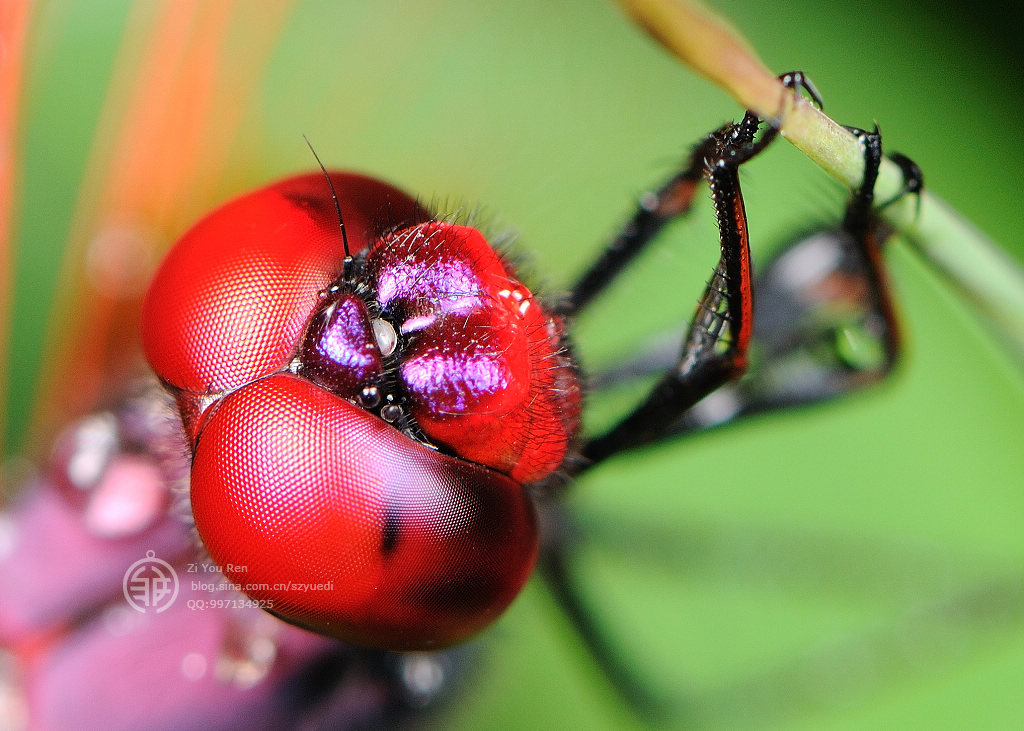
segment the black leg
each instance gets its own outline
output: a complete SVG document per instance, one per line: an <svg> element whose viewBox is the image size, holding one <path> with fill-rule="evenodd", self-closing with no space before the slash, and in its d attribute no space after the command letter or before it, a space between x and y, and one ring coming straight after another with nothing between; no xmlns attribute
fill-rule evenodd
<svg viewBox="0 0 1024 731"><path fill-rule="evenodd" d="M763 150L777 135L777 126L771 126L758 138L760 119L749 111L739 123L722 126L694 148L685 167L656 193L645 197L639 211L574 287L561 312L573 315L586 307L638 255L670 219L688 212L700 179L707 176L715 206L719 230L721 254L719 263L701 298L678 359L647 399L609 432L584 444L581 470L617 452L661 438L692 405L744 371L752 329L752 279L747 224L738 177L739 167ZM542 511L544 539L539 564L542 576L581 640L612 685L635 710L655 717L662 706L622 659L592 613L572 571L574 552L568 518L555 506L548 506ZM780 77L788 87L805 89L820 106L817 94L800 73Z"/></svg>
<svg viewBox="0 0 1024 731"><path fill-rule="evenodd" d="M772 127L756 143L754 137L761 122L755 115L748 113L739 124L726 126L718 130L696 149L691 159L691 169L699 162L708 178L719 226L721 253L720 261L699 303L677 365L661 379L644 402L607 433L591 440L582 449L583 469L623 450L656 440L688 409L709 393L743 372L752 328L752 280L747 225L738 176L739 167L765 147L775 135Z"/></svg>
<svg viewBox="0 0 1024 731"><path fill-rule="evenodd" d="M881 318L877 328L884 344L885 354L882 364L883 375L888 373L894 364L900 348L899 330L882 255L882 244L887 234L878 223L874 208L874 188L882 159L881 137L877 128L871 133L851 127L851 131L860 138L865 149L865 173L861 186L854 192L845 214L842 229L853 241L864 264L864 274L868 283L872 308Z"/></svg>
<svg viewBox="0 0 1024 731"><path fill-rule="evenodd" d="M542 506L541 515L543 540L538 565L539 570L553 598L574 629L577 636L611 686L632 709L650 721L654 721L668 710L669 705L679 705L679 698L670 703L665 699L658 697L626 661L597 619L573 570L582 537L578 535L571 516L563 504L557 501L549 501Z"/></svg>
<svg viewBox="0 0 1024 731"><path fill-rule="evenodd" d="M921 170L902 154L891 157L904 172L904 189L890 200L875 206L873 188L881 158L879 133L852 129L865 145L866 173L863 184L853 193L840 228L814 230L786 245L764 268L755 281L757 298L750 370L742 381L727 384L682 416L661 436L665 437L730 422L747 415L828 401L884 379L896 364L900 352L899 331L881 251L891 232L878 217L877 211L905 195L919 192L923 187Z"/></svg>
<svg viewBox="0 0 1024 731"><path fill-rule="evenodd" d="M904 172L904 188L894 199L875 205L874 187L882 157L879 132L850 129L864 145L865 176L861 185L852 195L839 230L816 230L786 246L766 267L757 280L758 306L755 321L755 357L749 377L722 395L736 403L737 416L829 400L885 379L897 362L900 351L899 328L883 258L883 246L892 232L878 217L878 210L904 195L922 190L922 174L916 165L902 155L893 158Z"/></svg>
<svg viewBox="0 0 1024 731"><path fill-rule="evenodd" d="M561 315L574 315L580 312L612 282L657 236L668 222L688 213L700 182L708 173L710 161L722 153L720 138L729 132L754 123L750 139L757 130L758 118L749 112L740 124L723 126L696 145L682 169L653 193L649 192L641 196L638 210L606 247L603 253L576 282L559 309ZM821 99L813 85L802 72L795 71L779 76L780 80L786 88L805 91L814 103L821 107ZM748 154L747 159L768 144L778 132L774 124ZM733 142L734 151L739 155L741 145ZM730 161L738 167L743 160Z"/></svg>
<svg viewBox="0 0 1024 731"><path fill-rule="evenodd" d="M725 125L696 146L682 172L660 191L650 205L643 208L593 267L580 280L569 299L568 313L578 310L600 292L650 240L671 217L688 211L699 174L707 177L716 210L722 257L699 303L676 366L663 377L643 403L608 432L585 443L575 472L580 472L621 451L658 440L699 400L745 372L753 322L752 277L747 224L738 174L740 166L765 149L778 134L778 126L774 123L755 141L762 120L749 111L739 123ZM787 87L805 91L821 106L817 92L801 72L792 72L779 77ZM653 217L651 211L666 211Z"/></svg>
<svg viewBox="0 0 1024 731"><path fill-rule="evenodd" d="M575 287L563 311L570 314L585 306L639 253L670 218L688 211L699 179L707 174L717 210L722 250L721 260L702 298L684 346L682 360L646 401L607 435L588 443L582 452L590 464L637 442L627 440L632 430L647 429L647 421L654 420L651 434L662 431L691 403L743 369L751 317L750 268L746 223L737 175L738 167L766 146L776 134L772 128L754 142L760 121L749 112L739 124L724 126L695 147L685 168L662 188L642 208ZM543 539L538 567L552 595L575 630L577 636L615 690L637 712L653 721L665 707L649 690L623 658L590 609L586 597L573 572L576 554L569 517L557 504L547 503L541 512Z"/></svg>
<svg viewBox="0 0 1024 731"><path fill-rule="evenodd" d="M568 296L559 309L562 315L573 315L584 309L594 298L605 290L608 285L656 237L668 222L689 212L697 189L704 174L705 167L703 157L700 153L703 149L703 143L691 155L686 166L656 191L642 194L637 211L608 245L599 259L593 263L570 290Z"/></svg>
<svg viewBox="0 0 1024 731"><path fill-rule="evenodd" d="M772 135L740 145L737 155L731 155L731 143L724 144L726 154L709 157L710 142L701 143L691 159L707 160L722 238L722 260L706 290L684 344L683 357L647 401L610 432L589 444L584 453L594 461L639 444L730 421L745 415L826 400L884 378L898 355L898 332L881 256L889 231L878 218L877 209L922 188L922 174L914 163L901 155L892 158L904 170L904 190L893 199L874 206L874 186L882 156L879 133L852 130L864 143L866 170L864 181L852 195L839 230L819 230L785 247L757 280L758 302L753 336L758 356L747 379L716 388L743 367L750 317L749 292L730 283L750 283L745 224L736 173L738 166L769 143ZM659 697L626 661L592 609L586 592L573 570L580 545L569 516L554 503L542 509L544 528L539 566L541 575L581 641L612 686L634 710L655 723L664 711L686 709L687 699ZM877 360L865 363L843 352L839 344L851 330L878 345ZM757 126L748 116L739 125L722 128L712 137L750 140ZM657 371L639 359L621 370L620 375L661 373L670 359L659 347ZM739 325L730 313L738 310L745 320ZM657 426L649 428L650 415L656 415ZM606 266L603 283L611 280ZM725 407L713 402L721 396Z"/></svg>

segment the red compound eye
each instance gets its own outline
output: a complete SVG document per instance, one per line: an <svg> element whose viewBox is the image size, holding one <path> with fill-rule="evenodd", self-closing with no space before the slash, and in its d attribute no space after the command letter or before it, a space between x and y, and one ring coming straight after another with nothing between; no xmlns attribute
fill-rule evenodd
<svg viewBox="0 0 1024 731"><path fill-rule="evenodd" d="M285 367L293 355L323 291L340 272L345 253L331 196L323 175L307 175L288 179L236 199L202 220L174 245L151 284L143 306L141 327L144 349L151 366L166 383L185 395L179 399L187 429L191 430L195 418L193 397L216 396ZM429 215L404 193L382 182L362 176L336 174L331 178L340 197L351 250L356 253L369 245L378 227L423 220Z"/></svg>
<svg viewBox="0 0 1024 731"><path fill-rule="evenodd" d="M335 173L330 179L337 193L352 258L347 259L331 190L320 174L293 178L249 194L212 213L182 238L163 263L143 305L143 339L150 363L176 396L194 452L191 493L197 528L213 559L247 594L287 621L358 643L397 650L444 646L462 640L493 621L518 593L536 561L538 542L533 506L522 484L544 478L562 463L579 423L580 395L576 372L565 354L563 324L546 311L477 230L434 220L408 196L377 180Z"/></svg>
<svg viewBox="0 0 1024 731"><path fill-rule="evenodd" d="M225 398L196 445L192 482L193 510L208 550L228 576L274 612L295 623L361 643L393 649L410 649L449 644L469 636L498 616L518 592L533 567L537 545L533 511L520 485L504 476L468 462L441 455L409 439L384 421L298 377L287 374L268 377Z"/></svg>

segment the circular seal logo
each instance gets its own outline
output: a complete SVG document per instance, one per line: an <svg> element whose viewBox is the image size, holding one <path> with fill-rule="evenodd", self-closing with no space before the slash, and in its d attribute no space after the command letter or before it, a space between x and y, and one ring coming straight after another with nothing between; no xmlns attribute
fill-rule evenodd
<svg viewBox="0 0 1024 731"><path fill-rule="evenodd" d="M174 568L164 560L156 558L154 550L149 550L145 557L135 562L126 570L123 580L123 593L128 604L137 611L144 613L161 613L172 605L178 594L179 582Z"/></svg>

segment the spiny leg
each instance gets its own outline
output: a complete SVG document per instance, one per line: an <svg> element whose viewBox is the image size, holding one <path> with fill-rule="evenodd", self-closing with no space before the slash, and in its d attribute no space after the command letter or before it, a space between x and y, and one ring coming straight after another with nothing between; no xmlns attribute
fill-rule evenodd
<svg viewBox="0 0 1024 731"><path fill-rule="evenodd" d="M882 318L875 326L884 345L884 356L881 368L883 375L890 370L895 362L900 346L899 329L891 297L884 263L882 259L882 241L887 234L883 233L874 209L874 189L882 159L882 147L881 136L877 128L872 133L856 128L847 128L862 141L865 151L865 171L861 186L855 191L845 212L842 229L854 241L856 253L862 257L865 265L865 276L869 285L870 297L873 301L874 309Z"/></svg>
<svg viewBox="0 0 1024 731"><path fill-rule="evenodd" d="M726 125L697 144L692 150L684 167L655 191L641 195L639 208L608 244L600 257L580 276L559 308L560 314L571 316L583 311L657 236L669 221L688 214L701 180L707 172L707 161L717 155L715 136L758 119L749 112L740 125ZM793 71L778 77L785 87L806 92L815 104L822 106L819 94L807 77L800 71ZM777 126L773 125L758 143L756 152L768 144L777 133Z"/></svg>
<svg viewBox="0 0 1024 731"><path fill-rule="evenodd" d="M618 452L656 440L688 409L709 393L743 372L752 328L752 279L747 224L738 175L739 167L763 149L776 136L774 126L755 142L760 119L748 112L740 123L720 128L700 146L693 157L702 159L714 202L720 235L721 256L717 267L700 300L677 365L662 378L643 403L605 434L591 440L583 447L584 469Z"/></svg>
<svg viewBox="0 0 1024 731"><path fill-rule="evenodd" d="M627 441L622 437L636 423L655 419L654 436L678 418L679 410L743 370L751 324L750 260L745 215L737 174L739 167L766 147L778 133L774 124L755 141L761 121L749 111L741 122L720 128L695 147L683 169L652 196L645 197L639 210L593 266L579 280L562 310L566 314L577 313L605 288L652 239L671 218L688 212L700 178L708 176L719 221L721 259L700 303L678 365L663 379L664 393L656 389L645 404L597 443L611 446L602 457L649 439ZM576 556L573 547L571 520L556 503L544 505L540 515L547 520L538 568L580 639L612 685L633 708L647 715L656 715L665 705L640 682L588 609L590 605L573 570ZM806 89L820 106L818 94L799 72L780 77L788 87ZM597 449L583 454L594 463Z"/></svg>
<svg viewBox="0 0 1024 731"><path fill-rule="evenodd" d="M735 173L738 165L764 147L753 143L760 121L749 112L740 123L727 125L714 132L694 148L685 167L654 194L641 200L641 207L592 267L581 277L563 308L564 314L576 313L601 292L673 217L688 212L700 178L708 175L719 214L722 257L701 301L683 354L698 357L697 350L713 350L720 339L728 307L749 308L749 285L738 288L730 303L728 277L749 282L749 261L745 224L734 221L737 214L743 218L743 208ZM546 584L579 638L612 686L629 706L646 717L656 717L665 704L645 687L594 618L590 603L572 568L577 560L571 518L559 504L551 502L542 505L543 539L538 566ZM620 439L620 431L631 428L629 418L608 436L609 442ZM583 467L596 460L585 449ZM633 413L633 420L642 420L643 406ZM663 399L656 391L649 400ZM771 130L761 140L775 136ZM749 338L749 334L740 332L740 338ZM687 368L702 367L689 362Z"/></svg>
<svg viewBox="0 0 1024 731"><path fill-rule="evenodd" d="M851 292L859 293L849 308L885 345L883 361L870 371L858 372L849 364L842 364L839 356L818 368L829 377L805 379L807 372L789 372L790 384L780 380L770 367L743 382L712 393L707 402L722 396L736 405L723 420L717 407L706 409L703 401L655 438L661 438L731 420L742 415L830 398L885 377L898 354L898 332L880 251L889 233L876 212L907 194L919 192L923 186L921 170L904 155L892 156L904 173L904 189L892 199L874 207L874 187L881 159L881 141L877 132L850 130L864 142L866 165L865 178L848 203L841 230L816 233L791 245L779 258L808 247L832 246L836 269L826 279L855 280L837 286L834 281L819 289L846 293L816 301L797 293L775 291L771 286L759 289L759 314L764 309L783 309L777 323L799 322L807 309L835 310ZM655 720L664 712L685 706L686 698L660 698L640 681L595 619L583 586L573 572L573 553L582 537L574 537L570 515L561 515L561 530L547 536L541 557L542 572L556 598L609 681L636 710ZM783 360L784 355L796 351L821 352L821 345L836 343L835 332L847 322L842 315L829 315L834 318L805 331L773 357ZM708 316L699 327L697 317L687 340L688 348L695 338L702 349L705 335L716 318ZM721 273L721 267L706 292L726 296L715 283ZM780 336L778 331L756 332L757 338Z"/></svg>
<svg viewBox="0 0 1024 731"><path fill-rule="evenodd" d="M706 140L693 150L685 166L653 193L649 192L640 197L639 207L630 219L607 245L603 253L576 282L559 308L560 314L572 316L585 309L595 297L604 292L607 287L657 236L668 222L677 217L686 215L692 206L694 195L704 175L704 148L708 145Z"/></svg>
<svg viewBox="0 0 1024 731"><path fill-rule="evenodd" d="M723 423L746 415L823 402L881 381L891 372L900 354L899 326L883 259L883 248L891 233L877 212L906 195L918 193L923 187L921 170L904 155L891 156L904 172L904 188L892 199L875 206L874 186L882 156L879 132L850 129L864 144L865 174L863 182L852 194L840 229L813 231L787 246L768 263L757 278L758 305L754 323L754 357L747 377L718 391L685 415L665 436Z"/></svg>
<svg viewBox="0 0 1024 731"><path fill-rule="evenodd" d="M720 261L700 300L677 365L663 377L645 401L606 434L585 444L577 472L625 449L658 439L696 402L742 372L746 365L746 353L751 333L752 304L750 256L745 213L738 178L738 167L756 154L775 136L773 128L754 143L760 120L749 112L739 124L725 126L715 132L693 152L690 169L698 159L706 170L718 219L721 251ZM543 514L548 518L539 561L542 576L581 640L610 683L633 709L645 716L655 718L666 708L665 702L648 690L628 665L595 618L588 597L572 569L576 561L570 522L557 505L549 505Z"/></svg>
<svg viewBox="0 0 1024 731"><path fill-rule="evenodd" d="M664 438L729 422L748 415L827 401L879 381L887 376L899 357L899 332L881 251L891 233L877 212L908 194L916 194L924 187L919 166L898 152L890 157L903 171L904 187L890 200L874 205L874 185L881 157L879 133L850 128L864 146L866 173L862 183L852 194L841 225L835 229L823 228L805 233L782 248L763 268L754 281L757 298L750 369L741 381L727 384L685 413L665 434ZM670 360L659 344L593 380L607 384L661 371Z"/></svg>

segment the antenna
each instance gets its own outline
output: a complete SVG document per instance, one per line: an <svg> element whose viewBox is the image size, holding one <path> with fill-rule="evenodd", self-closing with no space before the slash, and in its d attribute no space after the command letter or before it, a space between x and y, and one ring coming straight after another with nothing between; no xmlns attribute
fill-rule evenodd
<svg viewBox="0 0 1024 731"><path fill-rule="evenodd" d="M331 192L341 232L345 254L345 264L347 269L352 260L348 242L346 229L343 218L338 199L333 183L327 170L307 136L303 133L303 138L316 160L326 179Z"/></svg>

